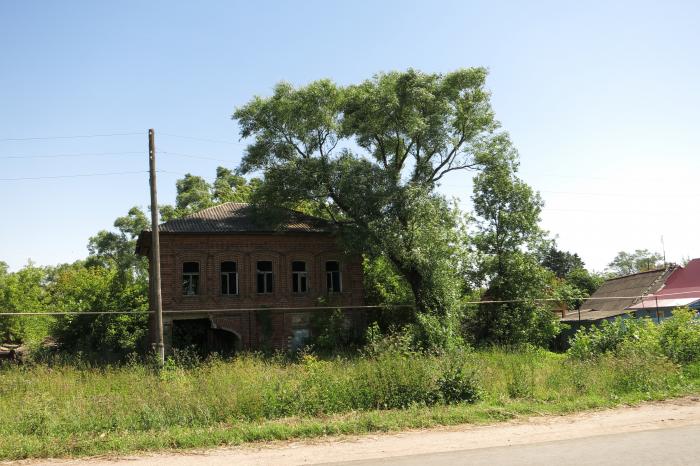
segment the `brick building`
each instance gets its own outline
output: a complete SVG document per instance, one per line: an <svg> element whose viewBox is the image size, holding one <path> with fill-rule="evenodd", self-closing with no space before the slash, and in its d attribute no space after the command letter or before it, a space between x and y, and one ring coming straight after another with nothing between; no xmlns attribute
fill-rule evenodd
<svg viewBox="0 0 700 466"><path fill-rule="evenodd" d="M254 350L263 348L295 350L314 336L315 324L327 317L332 311L329 306L361 306L363 302L361 257L345 254L339 245L333 225L324 220L288 210L275 212L271 219L262 220L247 203L226 203L180 219L170 221L160 225L161 278L164 336L166 350L179 346L197 345L205 351L229 352L242 349ZM344 324L349 334L363 332L366 325L364 312L360 309L344 308ZM144 230L138 239L136 252L151 259L151 233Z"/></svg>

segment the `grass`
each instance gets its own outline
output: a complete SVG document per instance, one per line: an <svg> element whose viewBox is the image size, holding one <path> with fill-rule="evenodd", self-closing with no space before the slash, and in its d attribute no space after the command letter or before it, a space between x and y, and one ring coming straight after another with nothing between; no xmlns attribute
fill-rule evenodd
<svg viewBox="0 0 700 466"><path fill-rule="evenodd" d="M385 354L371 359L361 358L321 361L309 355L296 362L243 356L231 361L215 361L187 368L171 366L159 373L139 364L114 367L77 367L70 365L0 368L0 459L77 456L179 448L193 448L240 444L247 442L388 431L465 423L488 423L532 414L557 414L665 398L700 392L700 365L677 366L664 358L604 356L593 361L574 361L565 356L543 351L511 352L494 350L449 356Z"/></svg>

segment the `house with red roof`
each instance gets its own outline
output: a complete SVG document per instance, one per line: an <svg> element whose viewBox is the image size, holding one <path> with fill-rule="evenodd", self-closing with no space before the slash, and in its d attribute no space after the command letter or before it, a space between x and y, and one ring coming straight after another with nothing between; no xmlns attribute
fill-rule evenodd
<svg viewBox="0 0 700 466"><path fill-rule="evenodd" d="M684 267L673 264L661 268L609 279L574 311L570 311L563 316L561 321L574 327L597 324L605 320L611 321L615 319L632 317L641 318L648 317L658 322L671 316L674 308L686 306L700 311L700 258L689 261Z"/></svg>
<svg viewBox="0 0 700 466"><path fill-rule="evenodd" d="M658 290L645 296L641 301L627 307L637 318L649 317L659 321L671 316L672 310L678 307L687 307L700 311L700 258L689 261L684 267L677 267Z"/></svg>

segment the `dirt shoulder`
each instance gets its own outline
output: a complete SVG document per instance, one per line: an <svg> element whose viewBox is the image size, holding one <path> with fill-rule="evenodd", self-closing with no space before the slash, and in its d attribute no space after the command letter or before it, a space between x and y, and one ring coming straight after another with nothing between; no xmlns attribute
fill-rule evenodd
<svg viewBox="0 0 700 466"><path fill-rule="evenodd" d="M355 437L328 437L323 439L295 442L275 442L232 448L223 448L203 451L171 452L120 457L103 457L74 460L55 460L23 461L12 464L29 464L130 466L153 465L159 466L200 465L225 465L316 464L333 462L363 460L514 445L521 445L622 433L654 430L700 424L700 397L693 396L637 406L587 412L562 416L543 416L524 418L504 423L477 426L467 425L404 432L396 434L370 435Z"/></svg>

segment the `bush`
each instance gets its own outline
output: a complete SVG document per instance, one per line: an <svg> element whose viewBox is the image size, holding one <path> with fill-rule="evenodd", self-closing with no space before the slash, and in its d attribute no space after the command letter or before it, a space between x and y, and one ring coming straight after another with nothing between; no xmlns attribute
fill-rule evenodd
<svg viewBox="0 0 700 466"><path fill-rule="evenodd" d="M460 359L450 358L437 382L438 387L443 401L448 404L462 402L474 403L481 398L481 391L476 370L465 365Z"/></svg>
<svg viewBox="0 0 700 466"><path fill-rule="evenodd" d="M661 325L659 337L659 343L666 355L673 361L679 363L688 363L696 361L700 361L700 321L694 319L695 312L687 308L681 308L674 310L672 317L664 321Z"/></svg>
<svg viewBox="0 0 700 466"><path fill-rule="evenodd" d="M632 318L624 319L618 317L613 321L604 321L599 325L594 325L587 329L582 327L570 340L570 348L567 353L573 357L581 359L593 358L603 354L618 352L624 349L630 351L642 346L651 350L656 348L650 343L655 341L657 329L654 323L648 319L636 319ZM644 342L644 345L639 345L638 342Z"/></svg>
<svg viewBox="0 0 700 466"><path fill-rule="evenodd" d="M685 364L700 360L700 321L694 318L695 312L688 309L679 308L673 311L673 316L657 325L650 319L618 318L611 322L605 320L598 326L593 326L587 329L583 328L578 331L570 341L569 356L579 359L591 359L607 353L631 355L664 356L676 363Z"/></svg>
<svg viewBox="0 0 700 466"><path fill-rule="evenodd" d="M414 333L407 327L399 331L395 330L385 335L381 331L379 324L374 321L368 328L366 332L366 344L362 351L363 355L369 358L375 358L386 353L404 355L409 356L418 354L416 347Z"/></svg>
<svg viewBox="0 0 700 466"><path fill-rule="evenodd" d="M352 325L347 325L345 313L340 309L335 309L332 313L324 312L315 312L311 320L313 338L312 343L314 349L323 353L330 354L337 353L350 348L356 343L355 338L353 338Z"/></svg>

